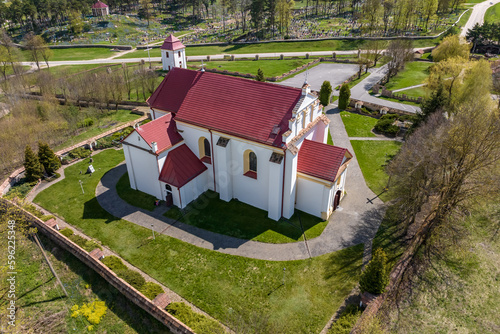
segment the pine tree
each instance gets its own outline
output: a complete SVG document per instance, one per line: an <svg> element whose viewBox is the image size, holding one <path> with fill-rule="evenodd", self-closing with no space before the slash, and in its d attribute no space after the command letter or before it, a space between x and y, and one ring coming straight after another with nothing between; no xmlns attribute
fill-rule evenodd
<svg viewBox="0 0 500 334"><path fill-rule="evenodd" d="M29 145L27 145L25 149L25 160L24 165L26 172L26 177L29 182L36 181L42 177L43 171L43 167L40 163L37 156L36 156Z"/></svg>
<svg viewBox="0 0 500 334"><path fill-rule="evenodd" d="M361 275L359 284L362 292L367 292L375 294L379 294L384 292L386 287L389 282L389 269L387 263L387 256L384 251L380 247L374 253L372 259L365 268Z"/></svg>
<svg viewBox="0 0 500 334"><path fill-rule="evenodd" d="M58 157L54 153L47 143L40 142L38 144L38 157L39 161L43 166L47 174L51 175L58 169L61 167L61 163Z"/></svg>
<svg viewBox="0 0 500 334"><path fill-rule="evenodd" d="M257 81L265 82L264 74L261 68L259 68L256 76L255 79Z"/></svg>
<svg viewBox="0 0 500 334"><path fill-rule="evenodd" d="M348 106L351 93L350 94L350 89L347 83L345 83L341 86L339 94L339 101L338 105L340 109L345 110Z"/></svg>
<svg viewBox="0 0 500 334"><path fill-rule="evenodd" d="M324 106L327 106L330 102L330 97L332 93L332 87L329 81L324 81L320 89L319 96L320 103Z"/></svg>

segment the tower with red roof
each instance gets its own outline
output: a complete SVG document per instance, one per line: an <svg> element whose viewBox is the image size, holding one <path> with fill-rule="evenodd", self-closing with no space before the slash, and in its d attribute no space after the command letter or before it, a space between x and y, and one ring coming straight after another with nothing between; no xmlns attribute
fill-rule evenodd
<svg viewBox="0 0 500 334"><path fill-rule="evenodd" d="M101 16L105 16L109 15L109 6L99 0L94 4L92 6L92 15L95 17Z"/></svg>
<svg viewBox="0 0 500 334"><path fill-rule="evenodd" d="M164 41L163 45L160 47L161 51L162 58L163 70L170 70L175 67L183 68L187 68L186 64L186 60L185 47L179 39L174 36L175 35L170 34Z"/></svg>

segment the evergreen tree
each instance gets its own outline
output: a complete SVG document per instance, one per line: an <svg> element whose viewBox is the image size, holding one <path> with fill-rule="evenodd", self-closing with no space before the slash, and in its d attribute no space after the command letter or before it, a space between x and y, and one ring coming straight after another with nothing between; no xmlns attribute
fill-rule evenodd
<svg viewBox="0 0 500 334"><path fill-rule="evenodd" d="M265 82L264 74L261 68L259 68L256 76L255 79L257 81Z"/></svg>
<svg viewBox="0 0 500 334"><path fill-rule="evenodd" d="M54 173L58 169L61 167L61 163L58 157L54 153L47 143L40 142L38 144L38 157L39 161L45 169L46 173L50 175Z"/></svg>
<svg viewBox="0 0 500 334"><path fill-rule="evenodd" d="M362 292L367 292L375 294L380 294L384 292L386 287L389 282L389 269L387 263L387 256L384 251L380 247L374 253L372 259L365 268L362 273L359 284Z"/></svg>
<svg viewBox="0 0 500 334"><path fill-rule="evenodd" d="M42 177L43 171L43 167L40 163L37 156L36 156L29 145L27 145L25 149L25 160L24 165L26 172L26 177L29 182L36 181Z"/></svg>
<svg viewBox="0 0 500 334"><path fill-rule="evenodd" d="M330 97L332 93L332 87L329 81L324 81L320 89L319 96L320 103L324 106L327 106L330 102Z"/></svg>
<svg viewBox="0 0 500 334"><path fill-rule="evenodd" d="M350 94L350 89L347 83L345 83L341 86L339 94L339 102L338 104L339 108L345 110L348 106L351 93Z"/></svg>

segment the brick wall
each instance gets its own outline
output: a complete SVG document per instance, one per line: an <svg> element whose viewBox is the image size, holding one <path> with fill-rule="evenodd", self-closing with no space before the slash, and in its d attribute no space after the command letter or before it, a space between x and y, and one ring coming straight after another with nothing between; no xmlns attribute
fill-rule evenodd
<svg viewBox="0 0 500 334"><path fill-rule="evenodd" d="M55 230L49 227L41 220L30 213L11 202L0 197L0 204L3 206L15 206L19 208L24 215L26 220L37 228L39 232L43 234L76 257L97 273L113 286L132 302L143 309L167 327L173 334L194 334L193 330L164 310L155 305L155 304L141 293L119 277L111 270L100 261L89 255L89 253Z"/></svg>

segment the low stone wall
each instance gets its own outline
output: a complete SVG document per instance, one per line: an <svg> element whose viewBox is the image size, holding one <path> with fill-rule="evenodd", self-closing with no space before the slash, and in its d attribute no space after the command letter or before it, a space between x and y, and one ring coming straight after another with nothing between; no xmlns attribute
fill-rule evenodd
<svg viewBox="0 0 500 334"><path fill-rule="evenodd" d="M16 184L24 175L25 169L24 167L21 167L10 174L8 178L0 185L0 197L6 194L12 186Z"/></svg>
<svg viewBox="0 0 500 334"><path fill-rule="evenodd" d="M194 334L195 332L189 327L171 315L163 309L159 307L132 286L119 277L99 260L94 258L86 251L57 231L48 226L41 220L30 213L7 200L0 198L1 205L6 206L16 206L22 213L27 221L37 228L39 232L45 235L55 243L76 257L86 265L97 273L126 297L135 304L140 307L166 326L173 334Z"/></svg>
<svg viewBox="0 0 500 334"><path fill-rule="evenodd" d="M351 99L349 105L350 107L355 108L356 108L356 103L361 102L362 102L362 106L372 111L377 111L379 112L383 110L387 112L388 113L392 113L402 115L415 115L414 113L408 112L393 108L389 108L384 106L372 103L362 101L354 99Z"/></svg>
<svg viewBox="0 0 500 334"><path fill-rule="evenodd" d="M405 94L399 94L395 93L392 91L387 89L383 86L377 84L373 86L372 91L375 94L381 93L380 94L385 97L392 98L402 101L412 102L417 103L421 103L423 99L420 97L416 98L408 96Z"/></svg>

